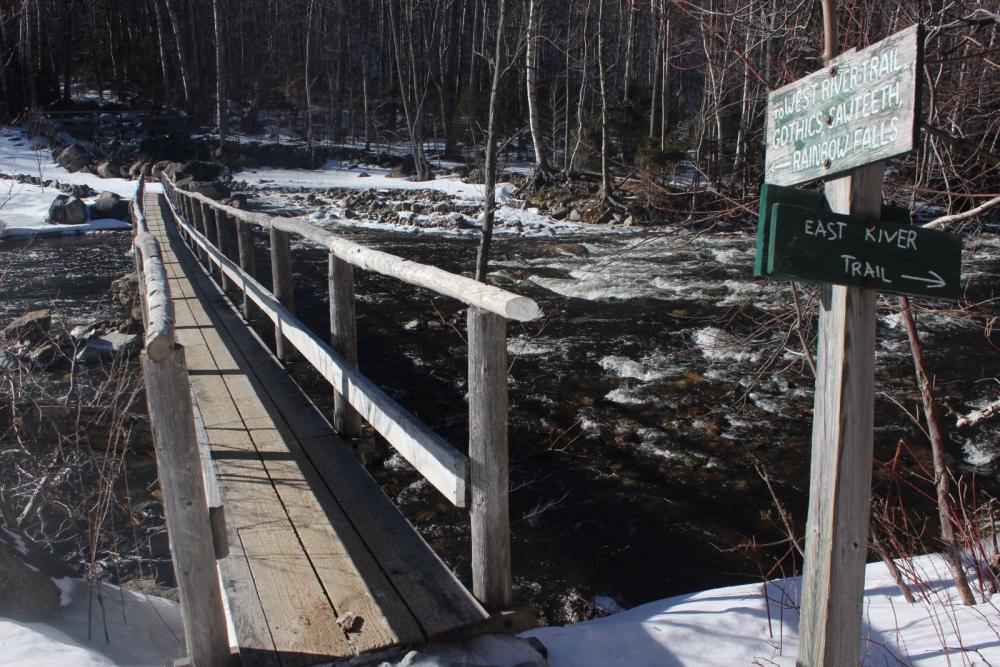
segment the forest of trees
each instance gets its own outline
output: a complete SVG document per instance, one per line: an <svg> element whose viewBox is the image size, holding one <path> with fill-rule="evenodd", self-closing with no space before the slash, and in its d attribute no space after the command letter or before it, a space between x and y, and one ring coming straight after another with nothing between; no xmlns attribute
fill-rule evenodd
<svg viewBox="0 0 1000 667"><path fill-rule="evenodd" d="M377 141L410 142L420 169L424 139L443 139L447 156L484 155L487 131L493 128L494 145L514 147L537 160L540 174L589 171L601 175L605 195L616 177L638 177L669 207L668 175L680 159L694 166L703 186L738 213L760 186L767 93L822 65L822 12L817 0L325 0L6 0L2 3L0 110L8 119L33 109L70 107L73 85L108 92L137 109L171 107L188 111L200 125L215 126L221 112L234 128L253 129L261 112L292 114L311 143L320 117L325 131ZM862 47L919 21L926 26L921 144L907 159L894 162L886 180L888 197L906 205L918 200L959 211L974 207L1000 191L1000 5L995 1L857 0L841 4L841 47Z"/></svg>

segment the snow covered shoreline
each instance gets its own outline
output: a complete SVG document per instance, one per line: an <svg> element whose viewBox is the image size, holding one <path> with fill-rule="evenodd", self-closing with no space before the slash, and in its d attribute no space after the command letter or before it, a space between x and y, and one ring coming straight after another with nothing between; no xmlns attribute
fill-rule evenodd
<svg viewBox="0 0 1000 667"><path fill-rule="evenodd" d="M16 128L0 129L0 173L13 176L24 175L36 177L42 181L52 181L53 185L47 186L22 183L9 179L0 179L0 240L36 236L129 230L130 223L111 219L93 219L79 225L48 224L46 220L51 202L61 192L55 183L86 186L98 192L108 191L130 200L134 195L136 183L122 178L105 179L90 173L71 173L53 161L48 150L40 147L21 130ZM159 188L159 184L151 184L150 189ZM85 198L85 203L91 203L94 198Z"/></svg>
<svg viewBox="0 0 1000 667"><path fill-rule="evenodd" d="M572 626L539 628L520 634L522 638L535 637L546 647L551 667L689 667L755 665L794 666L798 642L798 578L715 589L652 602L610 616ZM185 653L179 604L102 584L93 589L80 580L60 581L66 596L62 609L47 622L25 623L0 618L0 639L2 664L21 667L49 665L99 666L126 665L141 667L165 664ZM863 639L859 651L862 665L912 665L916 667L994 664L1000 663L1000 611L991 600L965 608L954 595L949 569L941 556L929 555L901 562L901 567L921 583L913 585L919 600L911 605L905 602L882 563L869 564L866 571ZM496 644L489 655L474 656L498 665L515 664L518 656ZM433 661L435 647L420 649L427 665L446 664ZM450 654L444 646L439 655Z"/></svg>

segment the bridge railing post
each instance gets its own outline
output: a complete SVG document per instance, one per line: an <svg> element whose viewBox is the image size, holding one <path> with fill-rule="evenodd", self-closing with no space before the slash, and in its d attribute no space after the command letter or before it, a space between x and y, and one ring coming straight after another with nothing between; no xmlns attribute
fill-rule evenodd
<svg viewBox="0 0 1000 667"><path fill-rule="evenodd" d="M329 253L328 266L328 283L330 314L331 346L349 363L357 369L358 360L353 269L351 265L337 258L333 253ZM341 436L350 438L359 437L361 433L361 417L351 406L346 396L346 387L334 387L334 427Z"/></svg>
<svg viewBox="0 0 1000 667"><path fill-rule="evenodd" d="M231 663L227 626L215 556L215 550L194 423L194 418L183 348L175 346L163 359L154 360L144 351L141 356L147 389L147 399L157 458L172 557L180 594L187 650L195 666L223 666Z"/></svg>
<svg viewBox="0 0 1000 667"><path fill-rule="evenodd" d="M227 216L225 212L218 209L214 209L217 231L217 236L219 240L219 249L226 258L233 259L236 255L236 245L234 221ZM220 268L222 290L228 294L233 287L232 282L226 273Z"/></svg>
<svg viewBox="0 0 1000 667"><path fill-rule="evenodd" d="M239 262L241 270L249 277L256 279L257 275L256 262L256 248L253 227L244 221L236 220ZM259 309L250 297L247 290L243 288L243 312L247 322L252 322L261 316Z"/></svg>
<svg viewBox="0 0 1000 667"><path fill-rule="evenodd" d="M290 242L290 234L270 227L270 244L273 292L278 301L290 311L294 312L294 306ZM283 363L291 361L294 347L282 336L280 318L275 327L275 343L276 355Z"/></svg>
<svg viewBox="0 0 1000 667"><path fill-rule="evenodd" d="M509 513L507 353L506 340L507 321L503 317L476 307L468 309L469 447L471 490L470 517L471 528L473 592L483 605L491 610L506 609L512 605L512 594Z"/></svg>

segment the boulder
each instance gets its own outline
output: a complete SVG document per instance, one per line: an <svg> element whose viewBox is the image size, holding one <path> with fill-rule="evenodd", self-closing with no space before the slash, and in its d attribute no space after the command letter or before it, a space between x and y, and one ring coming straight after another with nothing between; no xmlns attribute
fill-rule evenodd
<svg viewBox="0 0 1000 667"><path fill-rule="evenodd" d="M221 175L223 168L221 164L201 161L192 161L183 164L175 170L173 175L177 180L188 176L192 177L195 181L213 181Z"/></svg>
<svg viewBox="0 0 1000 667"><path fill-rule="evenodd" d="M96 167L96 174L102 178L118 178L122 176L123 168L127 176L128 170L126 166L116 160L106 160L99 163Z"/></svg>
<svg viewBox="0 0 1000 667"><path fill-rule="evenodd" d="M138 280L136 272L131 272L117 279L112 282L111 289L115 302L120 305L127 308L131 308L137 299L138 293Z"/></svg>
<svg viewBox="0 0 1000 667"><path fill-rule="evenodd" d="M76 172L84 169L91 164L91 156L79 145L73 144L64 149L56 158L56 162L71 172Z"/></svg>
<svg viewBox="0 0 1000 667"><path fill-rule="evenodd" d="M185 180L183 187L180 182L177 183L178 187L190 192L201 194L212 199L221 200L229 197L230 193L229 188L221 182Z"/></svg>
<svg viewBox="0 0 1000 667"><path fill-rule="evenodd" d="M112 219L126 221L130 219L129 202L113 192L103 191L91 207L91 219Z"/></svg>
<svg viewBox="0 0 1000 667"><path fill-rule="evenodd" d="M173 164L180 164L168 161L162 160L154 163L150 170L150 174L154 179L159 180L161 176L166 170L166 168Z"/></svg>
<svg viewBox="0 0 1000 667"><path fill-rule="evenodd" d="M87 209L85 204L78 197L62 194L57 196L50 206L48 214L48 222L51 224L56 224L79 225L87 222Z"/></svg>
<svg viewBox="0 0 1000 667"><path fill-rule="evenodd" d="M25 314L19 317L6 326L3 330L4 337L8 340L22 342L36 343L47 336L51 323L51 311L47 309L40 309Z"/></svg>

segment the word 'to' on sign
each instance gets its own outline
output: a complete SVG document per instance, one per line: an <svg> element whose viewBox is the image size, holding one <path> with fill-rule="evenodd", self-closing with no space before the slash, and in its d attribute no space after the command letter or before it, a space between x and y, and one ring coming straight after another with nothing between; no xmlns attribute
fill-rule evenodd
<svg viewBox="0 0 1000 667"><path fill-rule="evenodd" d="M827 67L772 92L769 96L766 139L765 182L782 185L791 185L834 175L874 162L905 153L913 149L917 140L923 33L918 23L860 51L849 51L831 61Z"/></svg>

